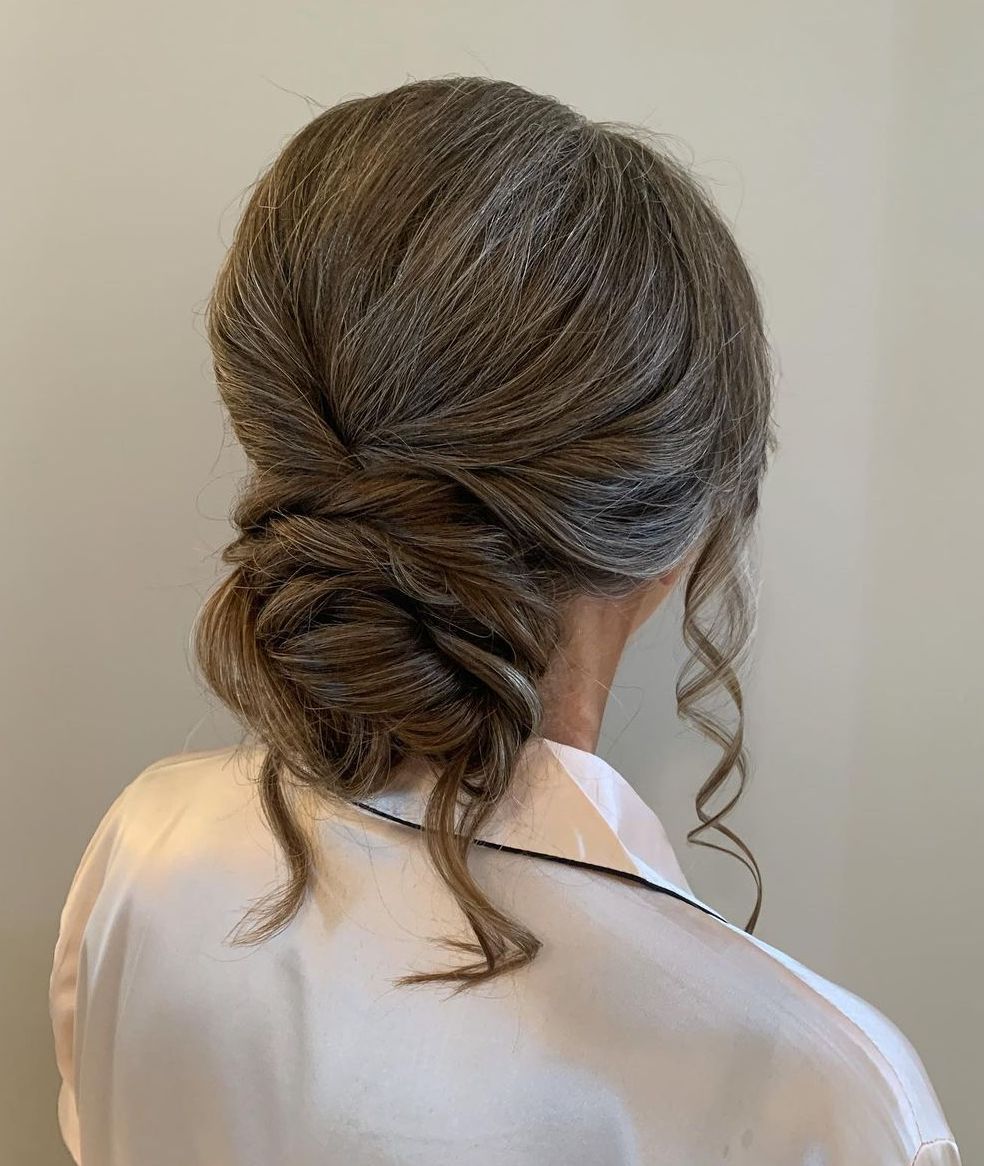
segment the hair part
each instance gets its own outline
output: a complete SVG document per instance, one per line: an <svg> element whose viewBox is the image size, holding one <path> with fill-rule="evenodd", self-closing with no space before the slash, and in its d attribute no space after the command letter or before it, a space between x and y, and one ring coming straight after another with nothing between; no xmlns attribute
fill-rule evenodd
<svg viewBox="0 0 984 1166"><path fill-rule="evenodd" d="M251 467L230 516L237 534L221 556L231 571L205 600L194 629L195 654L207 683L267 747L260 776L261 804L288 862L288 880L249 912L240 942L259 942L293 919L309 885L314 853L291 803L294 784L353 802L383 790L401 761L422 758L438 773L423 821L428 853L475 935L468 964L404 978L466 986L529 963L541 945L528 929L495 907L469 871L470 846L507 790L521 750L542 724L541 684L566 632L565 607L576 594L621 595L697 553L686 580L683 636L692 655L677 684L678 711L721 747L722 758L697 794L696 843L715 832L753 872L761 905L761 877L749 849L725 823L746 779L742 700L736 665L752 631L754 602L743 557L773 436L770 425L771 376L758 296L733 237L697 182L638 127L591 122L564 104L511 83L467 77L421 81L328 108L297 132L255 184L208 303L207 324L218 389ZM731 729L703 707L719 688L735 703L738 724ZM708 805L734 772L738 789L716 813Z"/></svg>

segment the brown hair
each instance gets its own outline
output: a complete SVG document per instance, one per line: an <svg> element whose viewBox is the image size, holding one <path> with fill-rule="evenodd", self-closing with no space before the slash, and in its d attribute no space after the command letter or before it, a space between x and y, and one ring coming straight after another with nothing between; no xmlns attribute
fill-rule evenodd
<svg viewBox="0 0 984 1166"><path fill-rule="evenodd" d="M313 863L311 844L291 806L290 787L298 782L350 801L381 791L404 758L424 758L438 773L423 823L429 854L475 933L472 963L406 977L465 985L528 963L539 949L537 937L491 903L468 869L469 845L507 789L519 752L541 723L540 683L565 634L564 605L578 593L618 596L695 555L685 586L684 638L692 654L677 683L678 710L721 746L722 757L698 793L694 842L713 829L728 839L756 877L758 910L762 884L752 854L723 821L747 774L737 663L752 631L754 595L746 577L745 548L772 445L770 361L754 284L728 229L694 179L638 127L592 122L558 101L506 82L467 77L419 81L327 109L299 131L255 184L209 302L207 321L218 387L251 468L231 516L238 535L222 554L233 570L205 600L193 636L205 680L267 747L260 778L264 811L290 865L287 884L254 908L245 943L260 940L287 924L302 903ZM700 705L719 686L732 696L739 718L731 730ZM732 772L738 788L716 812L708 804Z"/></svg>

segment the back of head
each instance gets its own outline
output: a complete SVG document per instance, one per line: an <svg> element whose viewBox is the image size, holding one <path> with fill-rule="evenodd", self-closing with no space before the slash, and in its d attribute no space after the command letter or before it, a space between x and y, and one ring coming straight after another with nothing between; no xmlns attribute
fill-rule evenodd
<svg viewBox="0 0 984 1166"><path fill-rule="evenodd" d="M232 571L206 601L196 627L196 650L207 681L268 747L262 780L266 813L290 861L290 881L259 913L250 938L260 938L290 920L304 894L311 859L305 835L291 812L288 777L352 801L381 790L402 759L425 758L439 773L427 810L427 846L477 936L474 964L415 977L469 983L526 962L536 954L537 938L490 903L467 868L468 844L507 788L519 752L541 723L541 682L564 636L566 605L580 593L617 596L695 556L685 587L684 633L693 655L677 686L680 709L722 745L722 759L698 795L699 831L716 826L741 845L705 803L730 773L745 777L741 731L720 726L696 704L719 683L742 705L734 665L753 624L743 558L771 445L769 364L758 298L731 234L695 181L640 130L591 122L558 101L515 85L475 77L420 81L328 109L295 134L254 188L208 305L209 335L219 390L252 467L232 515L238 535L223 554Z"/></svg>

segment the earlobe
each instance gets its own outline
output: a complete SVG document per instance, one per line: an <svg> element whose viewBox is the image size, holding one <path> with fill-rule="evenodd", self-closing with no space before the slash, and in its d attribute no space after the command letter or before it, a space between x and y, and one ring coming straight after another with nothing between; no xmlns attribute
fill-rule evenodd
<svg viewBox="0 0 984 1166"><path fill-rule="evenodd" d="M683 565L679 564L657 577L660 584L664 587L668 589L672 588L677 582L683 570Z"/></svg>
<svg viewBox="0 0 984 1166"><path fill-rule="evenodd" d="M661 604L671 590L678 570L674 570L651 580L641 590L634 614L631 627L631 633L636 632L649 618Z"/></svg>
<svg viewBox="0 0 984 1166"><path fill-rule="evenodd" d="M679 562L664 573L657 577L660 583L668 589L676 585L681 576L695 563L699 553L699 547L693 549Z"/></svg>

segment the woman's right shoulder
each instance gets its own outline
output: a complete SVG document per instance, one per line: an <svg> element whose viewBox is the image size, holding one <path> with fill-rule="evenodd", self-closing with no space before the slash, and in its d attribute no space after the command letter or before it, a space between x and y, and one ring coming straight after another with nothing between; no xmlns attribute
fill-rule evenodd
<svg viewBox="0 0 984 1166"><path fill-rule="evenodd" d="M890 1130L915 1166L959 1166L959 1155L937 1095L918 1053L899 1027L872 1004L756 938L750 942L773 969L774 977L788 981L790 996L798 1002L797 1020L805 1040L815 1039L820 1050L818 1060L821 1074L837 1076L835 1095L853 1096L861 1121L870 1117L875 1127L884 1122L884 1130L877 1130L877 1137Z"/></svg>
<svg viewBox="0 0 984 1166"><path fill-rule="evenodd" d="M820 1147L827 1133L830 1156L821 1155L817 1161L872 1162L895 1166L961 1166L958 1151L940 1104L921 1059L903 1032L872 1004L734 925L694 910L686 928L688 939L674 941L681 974L691 976L696 1024L712 1045L717 1038L723 1055L740 1063L746 1058L749 1076L769 1094L772 1116L804 1131L812 1122ZM666 965L666 947L654 957L655 966ZM673 913L678 919L687 907L675 903Z"/></svg>

